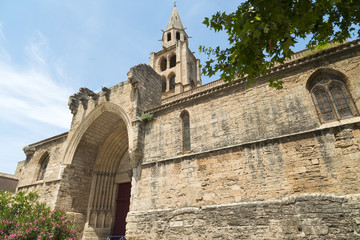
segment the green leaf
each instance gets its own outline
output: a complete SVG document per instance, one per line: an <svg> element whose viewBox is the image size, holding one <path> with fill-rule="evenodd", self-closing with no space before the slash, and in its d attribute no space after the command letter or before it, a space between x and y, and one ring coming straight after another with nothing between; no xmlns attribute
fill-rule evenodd
<svg viewBox="0 0 360 240"><path fill-rule="evenodd" d="M266 25L263 30L265 34L266 32L266 35L269 31L270 29L266 26L268 25Z"/></svg>
<svg viewBox="0 0 360 240"><path fill-rule="evenodd" d="M209 18L205 17L204 22L203 20L203 24L206 24L204 25L209 26Z"/></svg>
<svg viewBox="0 0 360 240"><path fill-rule="evenodd" d="M310 34L311 38L305 45L309 48L319 45L316 49L323 49L329 41L343 42L354 33L360 37L360 30L355 26L359 26L359 20L360 4L356 1L335 0L289 1L267 0L245 0L232 13L216 12L210 19L206 17L203 23L213 31L226 31L228 42L228 46L222 49L201 47L199 51L207 54L210 59L205 64L203 71L206 75L211 76L218 72L225 81L231 81L235 75L240 76L248 75L250 84L259 76L268 74L274 64L283 64L284 60L293 54L291 47L297 43L298 38L306 39ZM269 85L278 89L282 87L282 81L269 81Z"/></svg>

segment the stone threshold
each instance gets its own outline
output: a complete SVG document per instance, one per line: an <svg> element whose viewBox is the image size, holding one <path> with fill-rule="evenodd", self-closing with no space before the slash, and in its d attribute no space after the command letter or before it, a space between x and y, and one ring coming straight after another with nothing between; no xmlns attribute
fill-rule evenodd
<svg viewBox="0 0 360 240"><path fill-rule="evenodd" d="M278 141L284 138L292 137L312 133L314 133L338 127L342 127L347 125L351 125L355 124L360 123L360 117L352 117L354 118L345 119L338 121L331 122L323 124L318 128L300 132L288 134L252 141L242 143L228 146L195 153L184 154L180 156L177 156L156 161L147 162L140 164L144 167L146 167L161 163L191 158L193 157L216 152L224 150L228 150L239 147L271 141Z"/></svg>

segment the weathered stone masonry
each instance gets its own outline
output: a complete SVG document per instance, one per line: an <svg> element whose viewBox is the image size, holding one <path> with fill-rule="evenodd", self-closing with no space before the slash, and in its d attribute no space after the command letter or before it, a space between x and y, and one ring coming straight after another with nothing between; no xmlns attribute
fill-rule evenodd
<svg viewBox="0 0 360 240"><path fill-rule="evenodd" d="M235 239L311 239L358 239L360 229L359 218L359 198L343 197L338 197L330 195L311 194L288 197L278 200L258 202L254 201L220 205L210 205L199 207L189 207L178 209L162 209L150 211L129 212L128 225L130 230L127 234L138 239ZM144 229L152 229L145 233Z"/></svg>
<svg viewBox="0 0 360 240"><path fill-rule="evenodd" d="M140 240L142 235L147 239L171 239L175 236L180 239L202 239L220 237L226 239L245 239L312 238L316 239L345 238L356 239L358 232L355 221L359 216L358 206L348 210L346 205L338 205L338 213L352 211L343 224L334 222L335 226L325 221L332 213L318 213L316 217L304 221L317 221L327 227L310 230L300 224L301 231L286 230L283 219L263 214L274 223L279 222L279 233L264 233L274 231L274 227L264 228L262 235L258 221L249 221L239 213L239 226L226 223L226 216L220 214L224 212L233 212L242 202L250 204L255 201L254 206L265 208L272 205L274 200L306 193L336 194L338 196L358 196L360 188L359 179L360 140L359 117L324 124L320 122L306 84L311 75L320 69L333 69L346 74L349 90L358 106L360 87L358 77L359 51L329 51L332 56L318 55L300 62L293 70L290 66L286 69L274 73L283 76L285 89L280 92L267 87L266 78L259 81L254 87L246 88L240 83L211 90L184 96L184 101L179 97L174 101L149 111L154 113L155 120L146 125L145 145L141 178L132 203L132 210L129 214L129 236ZM184 153L181 149L181 124L179 117L183 110L190 112L192 152ZM330 227L341 229L347 227L350 221L353 228L344 235L331 233L323 230ZM178 217L177 212L190 208L201 209L192 211L190 215L179 217L179 222L172 222ZM216 206L205 209L218 218L203 217L202 206ZM241 220L249 222L248 233L240 233ZM315 195L305 202L314 207L317 203L311 201L321 195ZM202 219L203 230L195 231L199 219ZM227 232L231 227L240 232L236 234ZM358 197L353 197L354 205L358 201ZM302 214L312 214L304 210ZM188 217L194 221L190 225ZM219 214L224 218L218 219Z"/></svg>

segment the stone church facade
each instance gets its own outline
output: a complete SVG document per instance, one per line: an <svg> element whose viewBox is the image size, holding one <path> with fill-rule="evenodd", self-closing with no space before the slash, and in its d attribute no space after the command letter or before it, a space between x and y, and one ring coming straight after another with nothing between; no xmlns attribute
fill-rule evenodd
<svg viewBox="0 0 360 240"><path fill-rule="evenodd" d="M274 68L269 76L259 78L256 83L247 88L246 79L237 79L231 85L219 80L202 86L198 61L188 47L188 38L175 6L163 36L163 49L150 55L150 65L139 65L129 69L128 80L109 88L104 88L97 94L84 87L69 98L69 107L73 116L70 131L30 145L25 148L26 159L18 164L16 175L19 179L18 191L38 191L41 200L51 207L64 210L76 223L83 239L103 239L107 236L126 235L126 239L360 239L360 233L360 94L360 40L350 42L312 54L300 52L284 64ZM268 78L281 78L285 88L279 91L268 87Z"/></svg>

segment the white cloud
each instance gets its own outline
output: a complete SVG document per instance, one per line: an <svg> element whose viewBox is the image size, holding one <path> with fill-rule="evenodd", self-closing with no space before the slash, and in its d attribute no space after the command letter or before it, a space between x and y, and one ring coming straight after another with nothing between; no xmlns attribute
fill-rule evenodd
<svg viewBox="0 0 360 240"><path fill-rule="evenodd" d="M34 121L43 123L62 128L67 130L70 126L71 114L67 106L67 99L72 94L72 90L56 82L49 73L51 66L56 71L57 67L47 63L46 57L44 56L48 48L47 40L39 31L36 38L29 42L28 46L26 46L26 51L30 60L29 65L21 68L13 66L4 59L0 59L0 94L1 98L0 105L0 111L7 114L2 114L2 121L5 121L20 125L25 125L30 121Z"/></svg>
<svg viewBox="0 0 360 240"><path fill-rule="evenodd" d="M0 106L1 112L8 113L3 116L10 121L16 121L20 120L25 122L30 119L65 128L69 128L69 118L71 114L67 108L66 100L71 93L70 90L56 84L50 77L43 73L32 70L28 70L24 72L20 72L6 65L0 64L0 93L1 97Z"/></svg>
<svg viewBox="0 0 360 240"><path fill-rule="evenodd" d="M0 62L1 60L6 61L10 61L10 56L2 45L7 41L3 32L3 26L1 21L0 24Z"/></svg>
<svg viewBox="0 0 360 240"><path fill-rule="evenodd" d="M3 33L3 29L2 31L3 27L2 22L0 22L0 39L2 40L6 40L5 35Z"/></svg>
<svg viewBox="0 0 360 240"><path fill-rule="evenodd" d="M31 61L33 61L42 65L46 65L45 54L47 51L48 45L47 40L40 31L37 31L37 33L35 37L29 43L26 47L26 50L29 56Z"/></svg>

